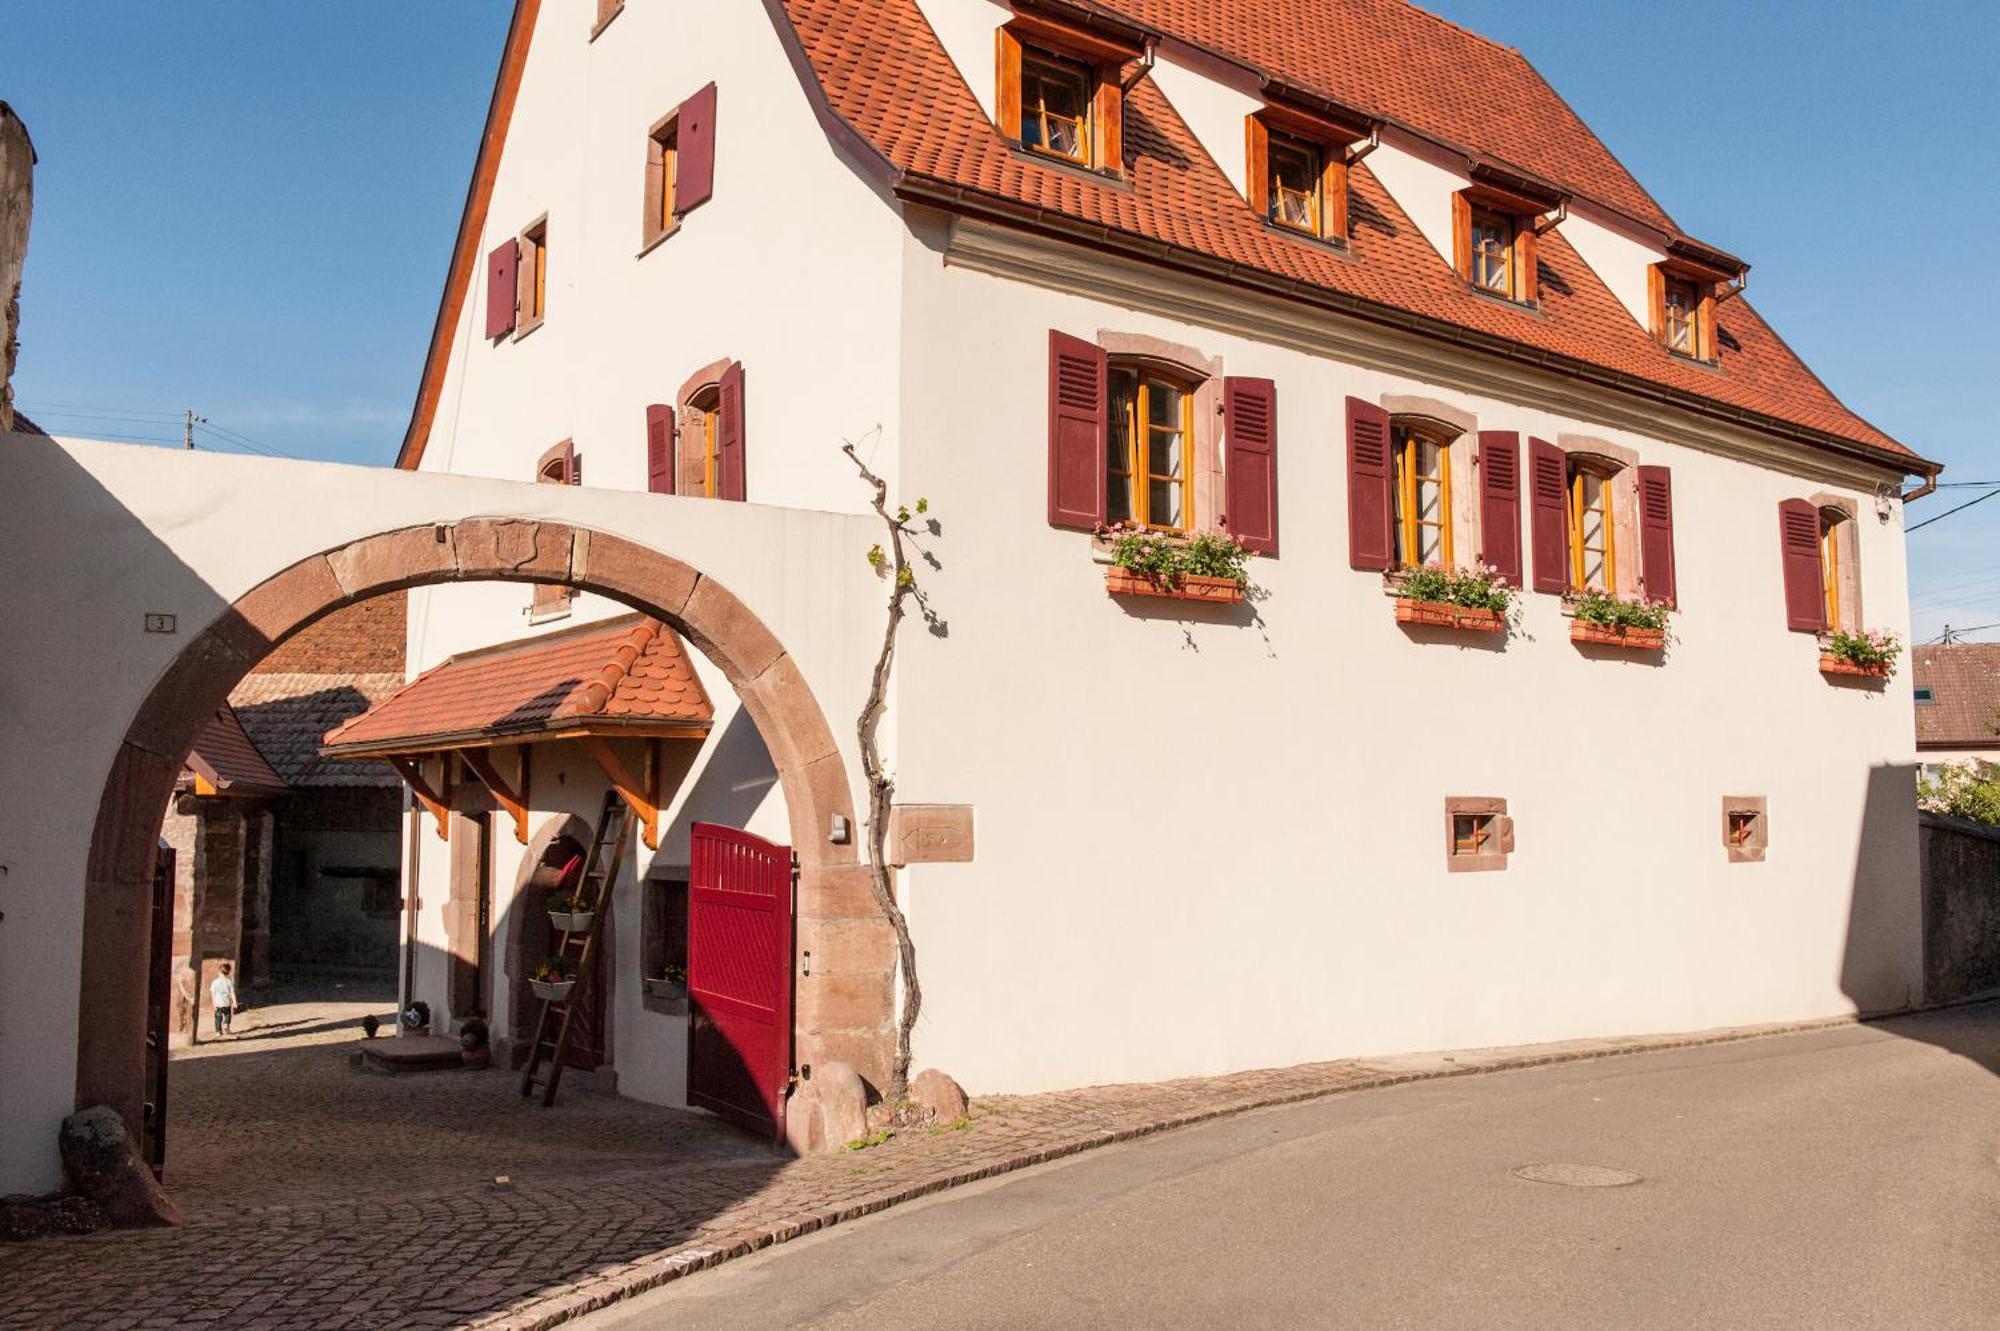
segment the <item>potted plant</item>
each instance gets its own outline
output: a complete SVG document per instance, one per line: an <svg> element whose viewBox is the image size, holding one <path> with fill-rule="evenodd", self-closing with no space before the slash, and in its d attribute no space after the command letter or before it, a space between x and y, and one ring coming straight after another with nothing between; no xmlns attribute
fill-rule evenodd
<svg viewBox="0 0 2000 1331"><path fill-rule="evenodd" d="M572 966L568 958L559 954L548 958L537 965L530 977L530 989L538 997L546 1001L564 1001L574 987L575 977Z"/></svg>
<svg viewBox="0 0 2000 1331"><path fill-rule="evenodd" d="M491 1056L489 1041L489 1028L483 1019L473 1016L462 1023L459 1036L462 1063L468 1068L479 1069L490 1066Z"/></svg>
<svg viewBox="0 0 2000 1331"><path fill-rule="evenodd" d="M1904 647L1892 632L1873 630L1855 631L1835 630L1822 636L1820 642L1820 670L1823 675L1887 679L1894 673L1895 664Z"/></svg>
<svg viewBox="0 0 2000 1331"><path fill-rule="evenodd" d="M677 965L666 965L659 977L649 977L645 982L648 994L655 998L671 1000L684 1000L687 995L687 975L685 967Z"/></svg>
<svg viewBox="0 0 2000 1331"><path fill-rule="evenodd" d="M1223 533L1207 532L1187 537L1119 523L1103 529L1097 535L1110 545L1111 566L1106 571L1106 590L1113 595L1140 595L1225 604L1242 603L1249 588L1247 565L1250 552Z"/></svg>
<svg viewBox="0 0 2000 1331"><path fill-rule="evenodd" d="M1664 649L1670 607L1663 601L1646 599L1625 600L1607 592L1590 591L1577 596L1571 603L1573 615L1570 637L1576 643L1621 647L1650 652Z"/></svg>
<svg viewBox="0 0 2000 1331"><path fill-rule="evenodd" d="M410 1003L400 1014L400 1022L403 1033L409 1035L428 1035L430 1027L430 1010L426 1002L418 1000Z"/></svg>
<svg viewBox="0 0 2000 1331"><path fill-rule="evenodd" d="M595 912L594 904L579 891L557 891L549 895L545 904L551 923L557 929L566 933L583 933L589 930Z"/></svg>
<svg viewBox="0 0 2000 1331"><path fill-rule="evenodd" d="M1423 567L1392 576L1391 583L1396 592L1396 619L1398 623L1496 633L1505 632L1514 595L1496 569L1483 565L1474 569Z"/></svg>

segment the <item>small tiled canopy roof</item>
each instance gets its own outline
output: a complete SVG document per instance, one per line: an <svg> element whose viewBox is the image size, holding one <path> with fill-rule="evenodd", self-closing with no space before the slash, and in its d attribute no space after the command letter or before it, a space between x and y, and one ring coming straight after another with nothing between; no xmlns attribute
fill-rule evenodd
<svg viewBox="0 0 2000 1331"><path fill-rule="evenodd" d="M700 738L713 721L713 707L678 637L657 620L630 615L456 656L431 669L373 707L327 733L322 752L331 757L380 756L434 752L440 749L595 735Z"/></svg>
<svg viewBox="0 0 2000 1331"><path fill-rule="evenodd" d="M1931 702L1919 702L1915 708L1917 741L1920 746L1956 748L2000 748L2000 643L1918 646L1913 651L1914 687L1931 690Z"/></svg>
<svg viewBox="0 0 2000 1331"><path fill-rule="evenodd" d="M193 745L187 757L182 780L200 793L239 796L267 796L285 793L286 785L245 733L232 708L226 704L197 728Z"/></svg>

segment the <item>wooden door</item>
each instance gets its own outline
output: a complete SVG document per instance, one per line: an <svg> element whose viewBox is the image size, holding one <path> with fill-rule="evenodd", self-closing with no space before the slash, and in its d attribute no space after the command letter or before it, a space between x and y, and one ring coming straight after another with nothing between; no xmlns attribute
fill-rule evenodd
<svg viewBox="0 0 2000 1331"><path fill-rule="evenodd" d="M172 937L177 853L163 838L158 846L153 884L146 1039L147 1045L144 1109L144 1157L156 1178L162 1178L165 1154L170 1019L173 991L173 960Z"/></svg>
<svg viewBox="0 0 2000 1331"><path fill-rule="evenodd" d="M696 822L691 829L688 981L691 1010L688 1083L691 1102L776 1141L782 1139L785 1096L792 1070L793 861L790 849L732 828Z"/></svg>

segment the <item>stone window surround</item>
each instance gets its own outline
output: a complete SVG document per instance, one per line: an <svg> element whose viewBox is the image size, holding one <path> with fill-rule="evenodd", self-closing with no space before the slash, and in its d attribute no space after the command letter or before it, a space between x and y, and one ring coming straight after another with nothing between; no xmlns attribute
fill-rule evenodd
<svg viewBox="0 0 2000 1331"><path fill-rule="evenodd" d="M1508 804L1505 798L1448 796L1445 801L1444 828L1447 872L1479 872L1504 870L1515 847L1513 821L1508 814ZM1494 848L1480 854L1461 854L1456 851L1455 818L1465 815L1491 815L1494 819Z"/></svg>
<svg viewBox="0 0 2000 1331"><path fill-rule="evenodd" d="M532 625L569 616L576 591L574 587L536 583L532 586L530 603L526 612ZM549 475L552 468L566 456L575 458L574 439L566 438L553 445L542 453L535 464L534 481L539 484L565 484L562 477Z"/></svg>
<svg viewBox="0 0 2000 1331"><path fill-rule="evenodd" d="M664 141L677 134L680 106L653 122L647 132L647 161L643 196L642 243L637 256L642 257L679 231L682 217L675 211L670 222L663 226L660 220L666 205L666 194L669 188L664 169Z"/></svg>
<svg viewBox="0 0 2000 1331"><path fill-rule="evenodd" d="M697 370L685 380L675 394L675 437L673 443L676 494L689 497L706 497L705 457L699 454L684 456L681 446L683 440L701 437L703 411L694 405L694 398L712 390L719 390L722 375L736 362L734 358L724 357L711 362Z"/></svg>
<svg viewBox="0 0 2000 1331"><path fill-rule="evenodd" d="M1857 499L1828 492L1816 492L1807 499L1820 513L1837 512L1842 518L1834 529L1840 564L1839 604L1842 622L1827 627L1855 632L1862 631L1864 624L1860 574L1859 527L1859 504Z"/></svg>
<svg viewBox="0 0 2000 1331"><path fill-rule="evenodd" d="M1615 594L1622 599L1632 600L1640 597L1641 543L1636 472L1640 459L1636 450L1590 435L1559 433L1555 442L1569 459L1591 463L1609 474L1616 570ZM1570 613L1573 591L1564 596L1564 613ZM1568 558L1567 538L1564 555Z"/></svg>
<svg viewBox="0 0 2000 1331"><path fill-rule="evenodd" d="M1721 833L1729 863L1761 862L1765 859L1769 838L1767 796L1727 795L1722 798ZM1755 815L1750 838L1742 844L1733 843L1730 836L1730 818L1734 813L1749 813Z"/></svg>
<svg viewBox="0 0 2000 1331"><path fill-rule="evenodd" d="M1397 429L1415 427L1446 443L1450 455L1452 478L1451 491L1453 562L1460 567L1474 567L1479 551L1479 498L1476 467L1477 417L1473 413L1433 398L1406 394L1383 394L1378 403L1389 415L1392 441ZM1394 596L1407 569L1397 568L1385 573L1385 592Z"/></svg>
<svg viewBox="0 0 2000 1331"><path fill-rule="evenodd" d="M516 318L512 338L517 341L535 331L546 321L547 277L544 278L544 309L533 312L533 295L535 287L535 253L546 248L550 214L544 212L517 232Z"/></svg>
<svg viewBox="0 0 2000 1331"><path fill-rule="evenodd" d="M1225 496L1220 444L1221 394L1223 358L1205 356L1196 348L1148 335L1099 329L1096 342L1112 362L1149 362L1196 383L1192 404L1193 430L1192 452L1194 505L1190 534L1219 531Z"/></svg>

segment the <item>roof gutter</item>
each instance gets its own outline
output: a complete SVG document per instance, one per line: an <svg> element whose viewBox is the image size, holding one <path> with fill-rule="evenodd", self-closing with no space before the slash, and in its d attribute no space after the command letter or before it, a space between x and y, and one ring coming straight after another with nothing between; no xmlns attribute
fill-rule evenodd
<svg viewBox="0 0 2000 1331"><path fill-rule="evenodd" d="M1937 465L1911 454L1893 451L1713 400L1635 376L1328 289L1298 279L1278 277L1251 266L1214 258L1164 242L1151 240L929 176L906 172L896 189L898 198L1020 228L1091 242L1106 249L1405 331L1436 341L1468 347L1519 364L1549 369L1652 401L1667 403L1706 417L1745 426L1907 475L1920 474Z"/></svg>

